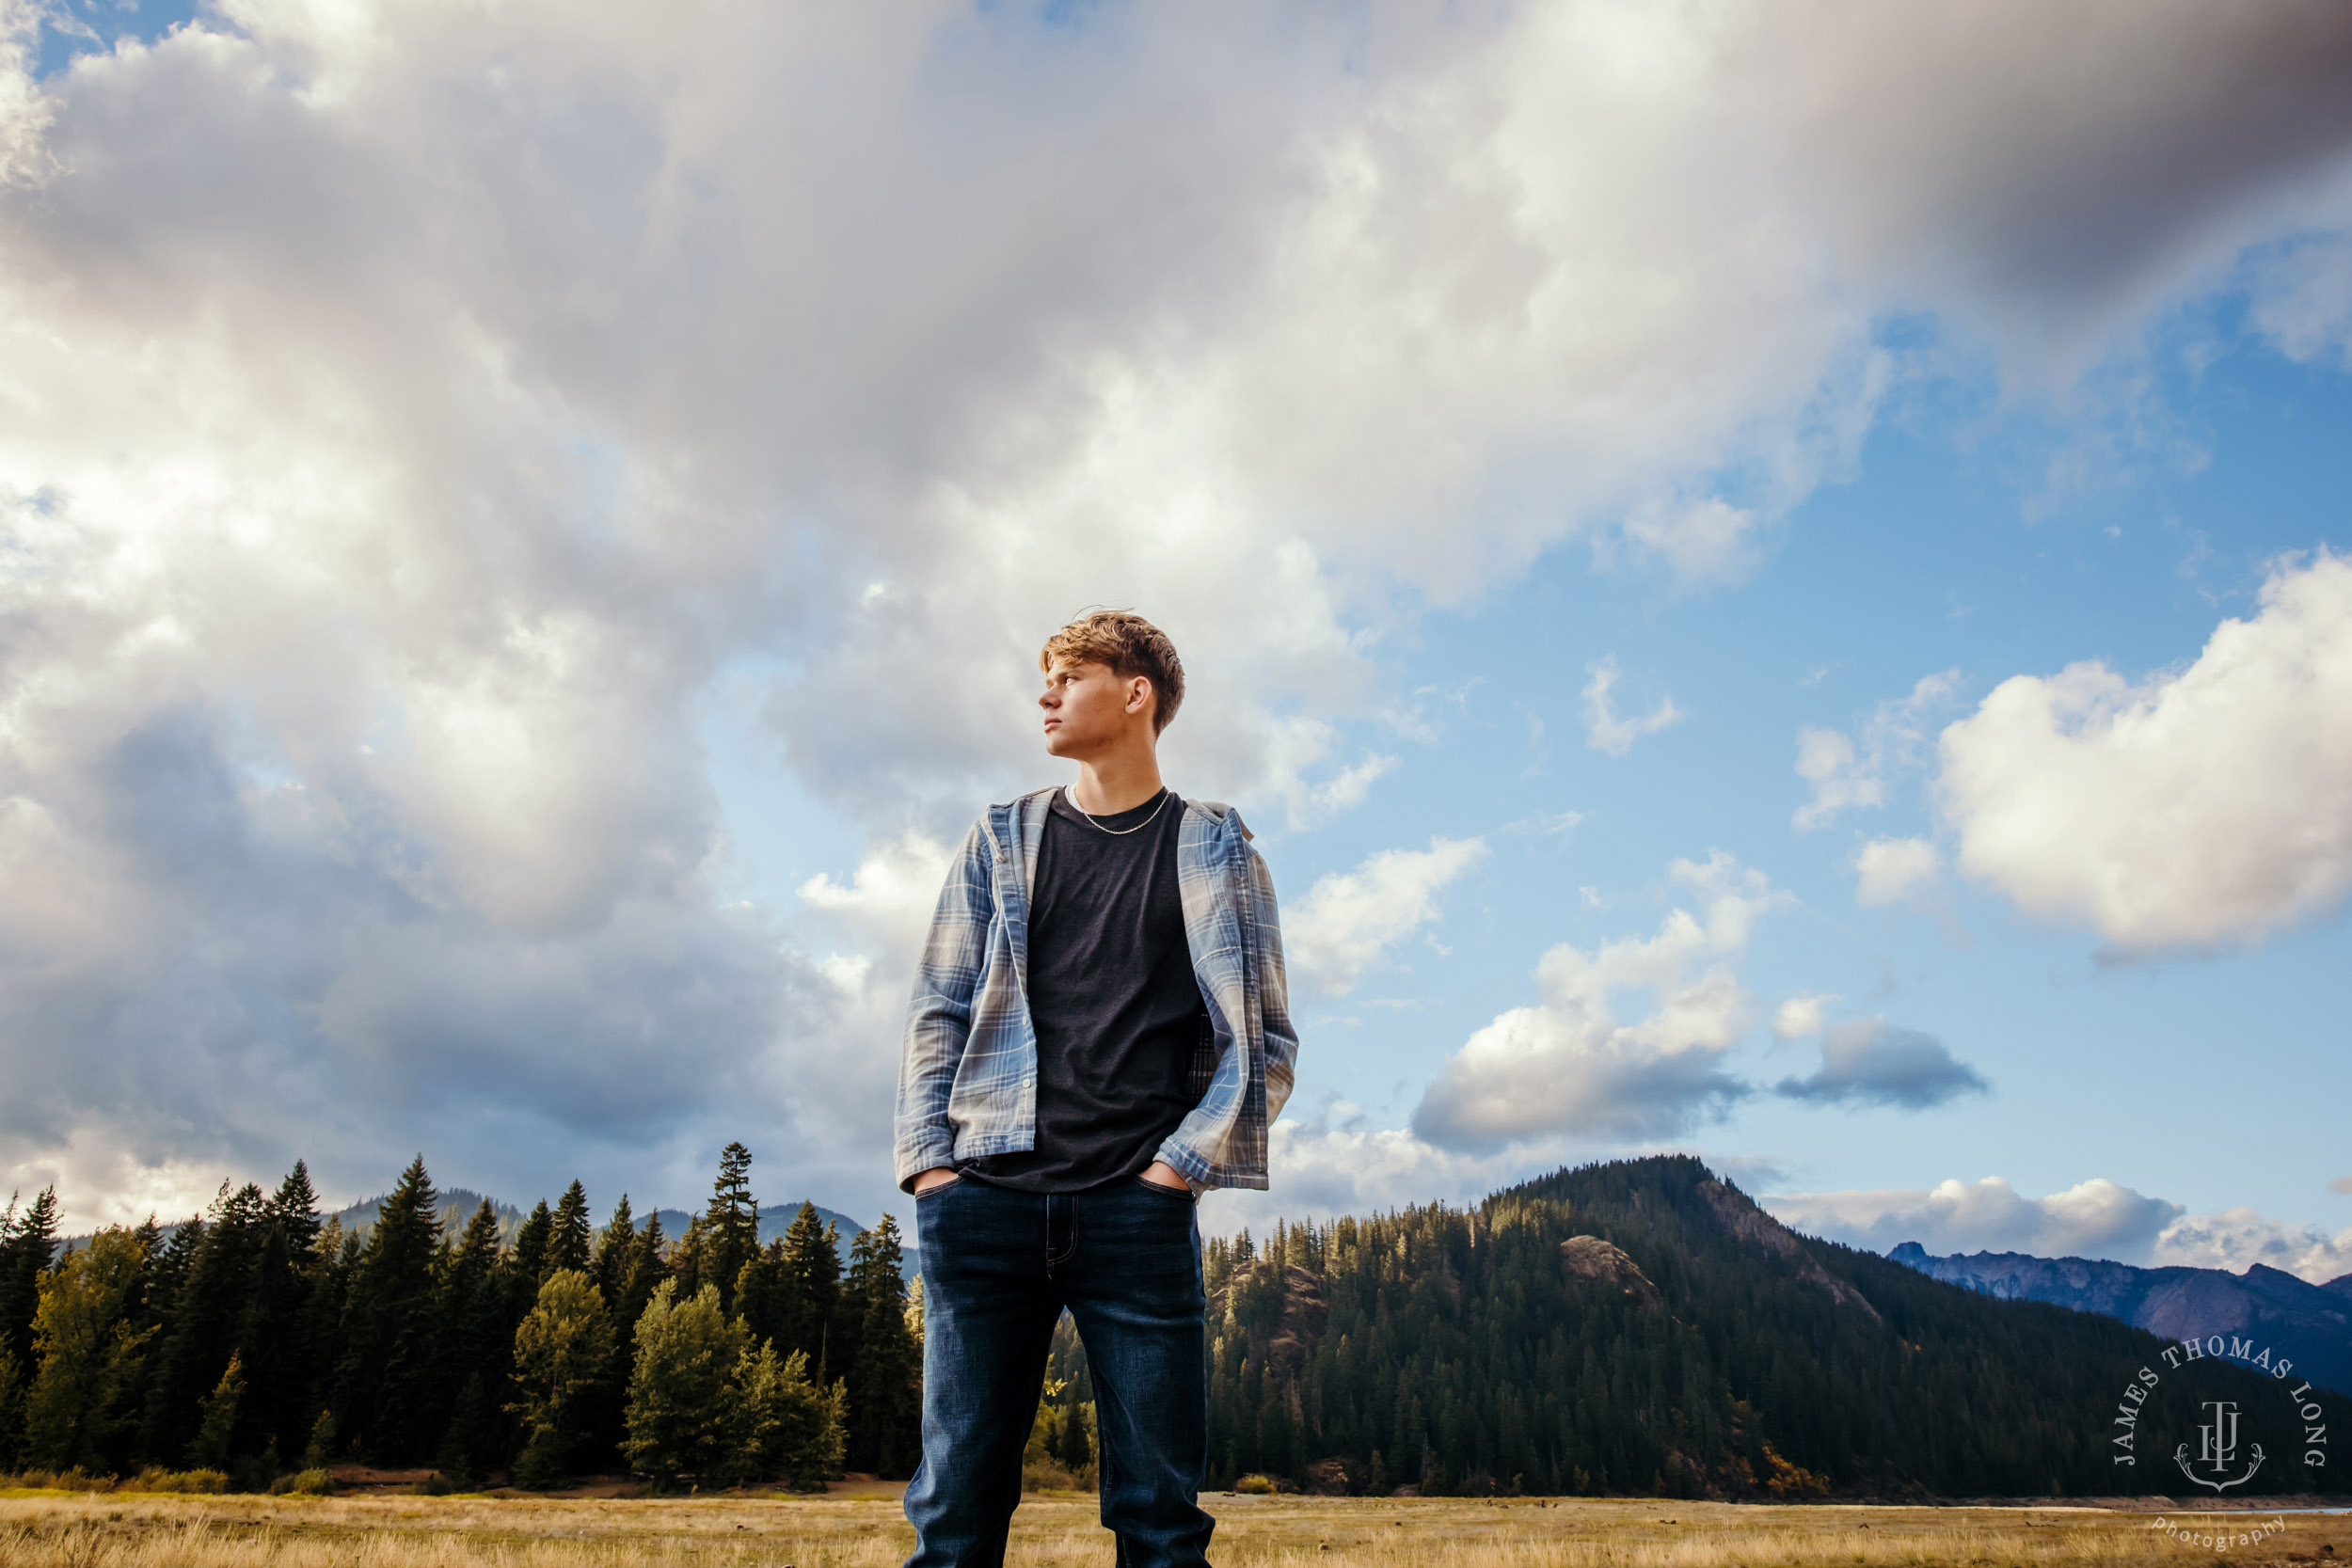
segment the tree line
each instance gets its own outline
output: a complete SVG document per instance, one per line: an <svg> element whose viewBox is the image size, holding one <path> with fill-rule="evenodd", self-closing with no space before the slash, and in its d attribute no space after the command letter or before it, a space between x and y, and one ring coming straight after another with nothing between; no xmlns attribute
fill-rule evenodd
<svg viewBox="0 0 2352 1568"><path fill-rule="evenodd" d="M405 1171L365 1233L323 1216L301 1162L273 1194L227 1184L206 1212L174 1227L112 1227L57 1258L55 1189L0 1213L0 1467L121 1475L146 1467L218 1469L246 1489L350 1459L388 1467L432 1466L456 1485L508 1472L517 1485L545 1488L577 1473L628 1468L665 1485L784 1481L806 1488L847 1467L904 1476L918 1457L921 1325L902 1275L902 1241L891 1217L855 1237L845 1271L836 1229L804 1203L784 1235L762 1246L748 1149L737 1142L723 1152L709 1205L674 1240L652 1213L640 1225L625 1195L598 1230L580 1182L532 1211L508 1243L488 1200L453 1235L421 1156Z"/></svg>

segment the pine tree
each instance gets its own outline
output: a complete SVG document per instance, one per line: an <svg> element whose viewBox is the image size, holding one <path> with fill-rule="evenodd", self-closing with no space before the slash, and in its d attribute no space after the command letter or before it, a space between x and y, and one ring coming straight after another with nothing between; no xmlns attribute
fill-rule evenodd
<svg viewBox="0 0 2352 1568"><path fill-rule="evenodd" d="M538 1285L545 1275L553 1237L553 1216L546 1201L541 1198L518 1228L511 1257L512 1272L519 1286L525 1286L528 1300L521 1310L528 1311L530 1304L534 1303Z"/></svg>
<svg viewBox="0 0 2352 1568"><path fill-rule="evenodd" d="M311 1326L307 1305L321 1222L307 1167L298 1160L264 1209L253 1295L243 1338L248 1379L246 1413L236 1446L258 1452L274 1443L280 1453L295 1451L319 1391L311 1375L312 1356L306 1339Z"/></svg>
<svg viewBox="0 0 2352 1568"><path fill-rule="evenodd" d="M24 1401L24 1458L32 1465L56 1471L78 1466L94 1473L117 1470L129 1461L126 1440L135 1425L131 1405L148 1342L155 1330L134 1328L129 1315L146 1253L137 1232L117 1228L99 1232L87 1246L67 1257L44 1283L36 1317L38 1370Z"/></svg>
<svg viewBox="0 0 2352 1568"><path fill-rule="evenodd" d="M497 1466L506 1453L499 1404L491 1390L503 1389L511 1370L514 1338L508 1323L506 1264L500 1240L500 1224L495 1209L486 1198L478 1207L440 1271L435 1318L437 1372L449 1393L450 1422L436 1451L437 1464L448 1473L472 1478Z"/></svg>
<svg viewBox="0 0 2352 1568"><path fill-rule="evenodd" d="M590 1266L592 1231L588 1202L582 1184L575 1179L561 1198L552 1217L543 1278L561 1269L585 1273Z"/></svg>
<svg viewBox="0 0 2352 1568"><path fill-rule="evenodd" d="M232 1353L217 1385L199 1405L198 1431L188 1449L187 1461L192 1467L219 1470L227 1468L230 1458L230 1445L246 1386L240 1356Z"/></svg>
<svg viewBox="0 0 2352 1568"><path fill-rule="evenodd" d="M233 1188L224 1182L198 1232L172 1297L165 1307L154 1373L149 1383L139 1442L144 1452L175 1460L194 1438L199 1402L216 1386L229 1360L242 1351L251 1351L254 1302L258 1291L268 1224L267 1204L257 1185Z"/></svg>
<svg viewBox="0 0 2352 1568"><path fill-rule="evenodd" d="M583 1434L581 1414L596 1387L610 1376L615 1347L612 1325L600 1291L583 1271L558 1269L543 1284L536 1304L518 1329L516 1343L516 1380L522 1396L515 1409L523 1420L528 1441L516 1465L517 1484L540 1489L551 1484L566 1468Z"/></svg>
<svg viewBox="0 0 2352 1568"><path fill-rule="evenodd" d="M841 1298L838 1239L833 1227L819 1220L812 1202L803 1203L783 1238L785 1266L789 1282L787 1307L777 1341L780 1352L800 1351L806 1354L819 1384L838 1375L840 1369L829 1369L828 1350Z"/></svg>
<svg viewBox="0 0 2352 1568"><path fill-rule="evenodd" d="M741 1142L731 1142L723 1149L710 1202L705 1215L706 1233L702 1277L719 1285L723 1308L734 1311L733 1292L739 1271L758 1251L757 1228L758 1206L748 1182L753 1155Z"/></svg>
<svg viewBox="0 0 2352 1568"><path fill-rule="evenodd" d="M641 1318L636 1330L637 1355L630 1386L624 1453L631 1466L653 1477L658 1484L670 1485L685 1475L718 1477L728 1469L735 1438L730 1404L736 1367L743 1353L743 1331L722 1312L716 1286L704 1285L691 1301L676 1302L675 1281L664 1281Z"/></svg>
<svg viewBox="0 0 2352 1568"><path fill-rule="evenodd" d="M779 1359L772 1342L761 1342L756 1351L740 1354L730 1382L731 1450L721 1463L722 1475L735 1481L784 1479L802 1491L820 1491L826 1479L838 1473L845 1450L845 1394L839 1383L822 1390L809 1380L806 1357L799 1353Z"/></svg>
<svg viewBox="0 0 2352 1568"><path fill-rule="evenodd" d="M436 1381L432 1362L436 1271L442 1246L437 1196L420 1155L382 1203L351 1280L334 1404L341 1423L378 1463L400 1464L425 1456L440 1432L435 1410Z"/></svg>
<svg viewBox="0 0 2352 1568"><path fill-rule="evenodd" d="M597 1237L589 1271L611 1307L617 1307L627 1283L630 1250L636 1239L635 1225L628 1194L623 1193L605 1229Z"/></svg>
<svg viewBox="0 0 2352 1568"><path fill-rule="evenodd" d="M0 1214L0 1351L6 1351L20 1370L33 1366L33 1324L39 1303L41 1279L50 1267L56 1243L57 1207L54 1185L44 1189L20 1216L14 1193L6 1211Z"/></svg>
<svg viewBox="0 0 2352 1568"><path fill-rule="evenodd" d="M885 1214L875 1227L861 1234L854 1243L846 1295L863 1308L858 1348L848 1383L851 1466L889 1478L910 1474L919 1455L920 1350L908 1329L908 1301L900 1238L893 1217Z"/></svg>

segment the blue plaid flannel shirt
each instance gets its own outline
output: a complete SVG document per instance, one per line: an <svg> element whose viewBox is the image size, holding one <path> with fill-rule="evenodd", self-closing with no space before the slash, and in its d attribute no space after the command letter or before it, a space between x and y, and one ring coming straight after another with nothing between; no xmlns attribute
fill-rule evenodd
<svg viewBox="0 0 2352 1568"><path fill-rule="evenodd" d="M1027 911L1052 788L991 807L969 832L948 874L918 967L903 1043L895 1127L896 1179L903 1190L924 1170L1034 1146L1038 1044L1026 999ZM1187 939L1207 1015L1191 1068L1196 1105L1156 1152L1197 1187L1267 1188L1267 1131L1290 1094L1297 1041L1290 1020L1278 910L1270 876L1238 814L1221 803L1187 800L1178 834L1179 884Z"/></svg>

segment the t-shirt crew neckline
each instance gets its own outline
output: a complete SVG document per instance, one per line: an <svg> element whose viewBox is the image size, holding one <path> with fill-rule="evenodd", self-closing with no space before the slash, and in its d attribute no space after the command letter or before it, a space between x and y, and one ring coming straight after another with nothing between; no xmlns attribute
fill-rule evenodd
<svg viewBox="0 0 2352 1568"><path fill-rule="evenodd" d="M1057 803L1065 806L1084 822L1103 830L1116 832L1136 827L1167 802L1170 792L1165 784L1149 799L1136 806L1116 814L1089 813L1076 801L1073 784L1061 786Z"/></svg>

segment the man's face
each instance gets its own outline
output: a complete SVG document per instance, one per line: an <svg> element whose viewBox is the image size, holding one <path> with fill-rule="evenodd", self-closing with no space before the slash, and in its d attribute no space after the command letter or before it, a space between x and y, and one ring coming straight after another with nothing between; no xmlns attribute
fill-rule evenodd
<svg viewBox="0 0 2352 1568"><path fill-rule="evenodd" d="M1046 673L1044 690L1039 698L1048 754L1057 757L1084 757L1119 740L1148 712L1151 701L1149 682L1140 676L1121 680L1109 666L1096 662L1057 660Z"/></svg>

